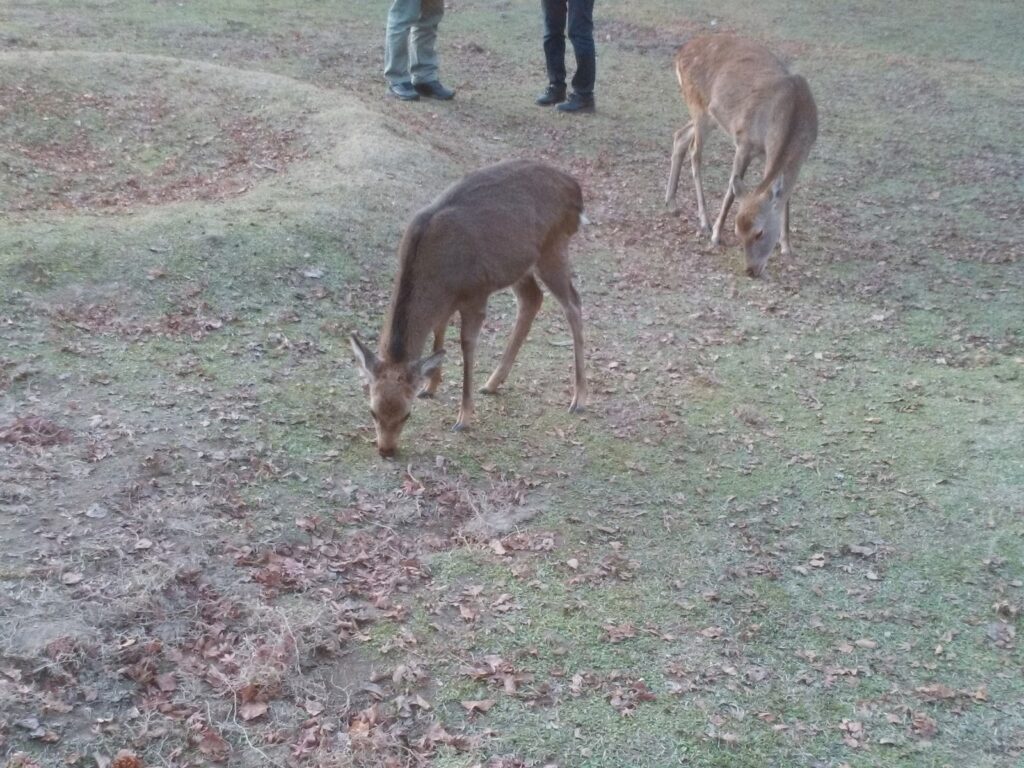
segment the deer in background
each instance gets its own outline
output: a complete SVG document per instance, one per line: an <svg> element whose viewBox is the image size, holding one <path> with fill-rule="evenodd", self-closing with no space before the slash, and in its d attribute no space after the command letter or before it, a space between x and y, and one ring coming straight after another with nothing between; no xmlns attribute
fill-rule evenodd
<svg viewBox="0 0 1024 768"><path fill-rule="evenodd" d="M731 35L707 35L692 39L678 51L675 61L676 74L692 121L675 133L666 205L674 201L684 154L689 149L701 230L711 232L711 243L718 246L726 216L735 198L740 198L735 228L744 248L748 274L754 278L762 274L769 255L780 240L783 256L792 253L789 237L790 199L801 167L817 137L817 109L806 79L789 71L764 45ZM713 227L709 227L701 174L701 155L705 135L714 121L733 138L736 148L731 174L720 212ZM760 183L748 193L742 189L742 180L751 159L765 156L765 173Z"/></svg>
<svg viewBox="0 0 1024 768"><path fill-rule="evenodd" d="M468 428L473 415L472 386L475 351L490 295L511 285L519 306L514 329L501 361L480 392L494 394L506 379L544 298L537 279L544 283L562 305L572 333L575 361L575 385L569 412L583 409L586 397L581 302L573 285L567 246L582 220L582 194L579 184L569 175L539 162L519 160L500 163L471 173L414 216L399 247L399 270L377 355L352 334L351 346L369 386L370 410L376 426L378 452L384 457L393 456L416 394L431 398L440 384L446 327L455 312L460 312L463 365L462 399L455 431ZM421 357L429 333L434 335L433 354Z"/></svg>

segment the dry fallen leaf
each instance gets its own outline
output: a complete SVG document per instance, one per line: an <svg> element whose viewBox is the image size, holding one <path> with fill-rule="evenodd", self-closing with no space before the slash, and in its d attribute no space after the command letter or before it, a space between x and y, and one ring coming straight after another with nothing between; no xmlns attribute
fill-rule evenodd
<svg viewBox="0 0 1024 768"><path fill-rule="evenodd" d="M947 700L952 699L956 697L956 692L947 686L940 683L926 685L915 688L916 692L927 698Z"/></svg>
<svg viewBox="0 0 1024 768"><path fill-rule="evenodd" d="M84 577L83 574L76 572L66 572L61 578L62 583L69 586L76 584L82 581Z"/></svg>
<svg viewBox="0 0 1024 768"><path fill-rule="evenodd" d="M121 749L115 756L113 760L110 764L110 768L143 768L143 764L140 758L133 752L126 749Z"/></svg>
<svg viewBox="0 0 1024 768"><path fill-rule="evenodd" d="M921 738L930 739L938 733L938 726L935 720L925 713L921 712L914 712L912 716L911 726L914 733Z"/></svg>
<svg viewBox="0 0 1024 768"><path fill-rule="evenodd" d="M239 713L243 720L248 721L258 718L265 714L269 708L267 702L253 701L242 704L239 708Z"/></svg>
<svg viewBox="0 0 1024 768"><path fill-rule="evenodd" d="M108 516L108 510L100 504L92 504L85 512L86 517L93 519L102 519Z"/></svg>
<svg viewBox="0 0 1024 768"><path fill-rule="evenodd" d="M496 700L486 699L484 700L465 700L460 702L463 707L470 713L476 712L485 713L494 706Z"/></svg>
<svg viewBox="0 0 1024 768"><path fill-rule="evenodd" d="M844 718L841 722L840 729L843 733L843 742L848 746L855 749L860 747L865 736L865 734L862 722L849 720Z"/></svg>
<svg viewBox="0 0 1024 768"><path fill-rule="evenodd" d="M211 759L216 762L222 762L226 760L231 748L229 743L225 740L215 731L207 727L204 731L198 745L198 750Z"/></svg>
<svg viewBox="0 0 1024 768"><path fill-rule="evenodd" d="M988 623L985 631L988 639L993 642L996 646L1008 648L1012 645L1016 634L1015 628L1008 623L1000 621Z"/></svg>
<svg viewBox="0 0 1024 768"><path fill-rule="evenodd" d="M848 549L851 554L855 554L865 558L874 555L876 550L873 548L868 546L854 545L849 545Z"/></svg>
<svg viewBox="0 0 1024 768"><path fill-rule="evenodd" d="M307 699L304 704L304 709L309 715L314 716L321 714L324 710L324 706L322 703L312 699Z"/></svg>
<svg viewBox="0 0 1024 768"><path fill-rule="evenodd" d="M159 689L164 692L171 692L177 689L177 683L173 673L167 673L156 676L155 681L156 684Z"/></svg>
<svg viewBox="0 0 1024 768"><path fill-rule="evenodd" d="M617 643L627 639L636 637L636 628L629 622L619 625L607 624L602 627L605 631L607 640L612 643Z"/></svg>

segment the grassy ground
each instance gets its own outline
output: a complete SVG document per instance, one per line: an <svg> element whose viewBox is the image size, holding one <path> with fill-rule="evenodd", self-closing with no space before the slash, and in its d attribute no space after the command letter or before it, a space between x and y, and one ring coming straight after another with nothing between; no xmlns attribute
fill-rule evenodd
<svg viewBox="0 0 1024 768"><path fill-rule="evenodd" d="M151 765L490 766L1018 766L1024 754L1024 664L1018 636L1024 585L1024 271L1020 222L1024 155L1015 141L1024 113L1018 2L891 4L642 2L598 8L599 114L573 121L530 105L543 82L535 1L454 1L442 27L443 76L460 91L452 104L385 102L379 71L384 3L12 2L0 10L0 701L0 753L10 765L105 765L122 749ZM586 314L593 405L582 418L567 415L571 354L564 320L549 300L502 396L480 400L477 428L454 436L457 368L437 401L417 406L399 463L381 463L345 335L378 331L393 276L395 246L410 215L462 172L513 155L548 158L582 180L592 226L576 237L573 253ZM681 218L660 208L671 134L685 118L669 64L676 46L711 27L759 37L809 78L819 104L822 132L794 199L795 257L770 261L768 281L747 280L734 245L715 251L696 235L692 190L683 179ZM510 297L493 299L479 373L495 362L515 311ZM711 200L724 188L731 149L720 135L706 153Z"/></svg>

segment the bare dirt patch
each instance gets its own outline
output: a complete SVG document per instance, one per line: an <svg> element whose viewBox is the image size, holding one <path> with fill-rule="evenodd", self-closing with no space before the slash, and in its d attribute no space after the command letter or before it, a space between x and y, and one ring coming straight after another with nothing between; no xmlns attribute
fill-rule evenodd
<svg viewBox="0 0 1024 768"><path fill-rule="evenodd" d="M276 487L295 474L289 459L235 433L233 450L222 451L214 434L184 433L170 422L73 418L63 414L76 431L39 417L18 418L0 430L0 457L7 468L0 479L18 481L0 501L5 534L21 546L0 583L0 613L10 622L0 639L0 733L16 745L54 744L71 763L87 745L102 757L124 750L162 756L168 743L195 760L247 765L296 763L329 764L330 755L344 754L343 766L410 765L441 749L467 750L477 741L458 732L435 707L432 676L407 625L433 578L432 557L468 546L528 554L534 544L507 530L530 515L533 485L515 477L494 477L488 485L473 484L441 465L432 470L395 475L393 490L385 495L330 483L313 490L316 511L277 519L274 533L252 536L257 521L276 517ZM363 649L377 631L392 635L386 659ZM29 506L54 512L32 521ZM177 408L196 406L182 395Z"/></svg>
<svg viewBox="0 0 1024 768"><path fill-rule="evenodd" d="M0 197L9 211L58 210L113 211L140 204L154 205L187 200L219 200L239 195L263 179L279 172L306 154L302 114L269 108L265 101L214 78L196 79L170 76L159 67L140 63L133 67L114 65L102 58L79 63L86 72L71 73L74 64L64 65L58 57L41 66L32 58L21 64L0 60L0 165L4 170Z"/></svg>
<svg viewBox="0 0 1024 768"><path fill-rule="evenodd" d="M33 415L29 415L17 418L11 423L0 428L0 442L36 446L50 446L68 442L70 438L70 432L54 422L46 418Z"/></svg>

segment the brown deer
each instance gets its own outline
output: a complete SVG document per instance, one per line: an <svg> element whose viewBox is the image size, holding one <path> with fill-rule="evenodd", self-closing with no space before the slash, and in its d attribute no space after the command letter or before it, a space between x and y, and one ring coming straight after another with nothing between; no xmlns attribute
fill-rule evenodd
<svg viewBox="0 0 1024 768"><path fill-rule="evenodd" d="M350 344L369 384L370 410L376 425L378 452L385 457L393 456L417 390L422 398L433 396L441 380L445 330L455 311L460 313L464 390L455 431L469 427L473 415L472 384L475 349L490 295L511 285L516 296L518 309L514 330L499 364L480 392L493 394L506 379L543 300L538 277L561 303L572 333L575 358L575 388L569 411L582 410L586 400L581 303L572 282L567 245L582 220L582 193L579 185L571 176L537 161L515 160L493 165L467 175L412 218L399 248L399 270L377 355L352 334ZM434 336L433 355L420 358L431 330Z"/></svg>
<svg viewBox="0 0 1024 768"><path fill-rule="evenodd" d="M675 61L676 74L692 121L675 133L666 199L666 205L674 201L684 154L689 149L701 230L707 232L709 227L701 174L701 156L705 134L715 122L734 139L736 149L730 178L719 216L710 230L712 244L718 246L726 217L734 198L740 198L735 228L745 251L748 275L756 277L762 274L769 255L780 240L783 256L791 253L789 234L790 198L801 167L817 137L817 108L805 78L791 74L771 52L758 43L731 35L713 34L693 38L678 51ZM760 183L749 193L743 192L741 181L752 158L765 156L765 173Z"/></svg>

